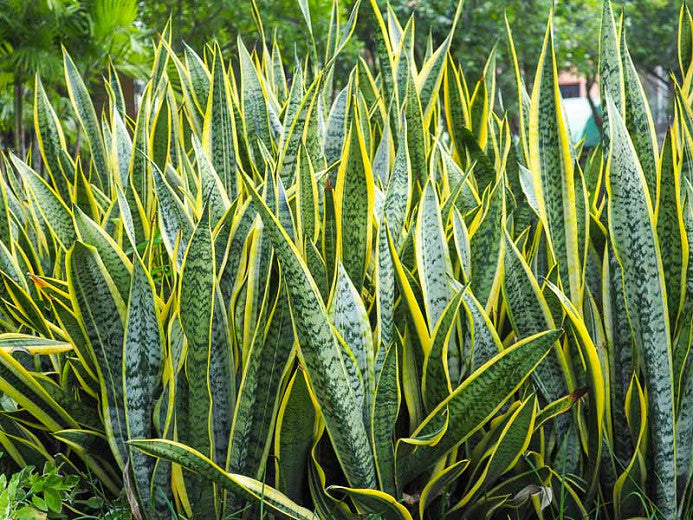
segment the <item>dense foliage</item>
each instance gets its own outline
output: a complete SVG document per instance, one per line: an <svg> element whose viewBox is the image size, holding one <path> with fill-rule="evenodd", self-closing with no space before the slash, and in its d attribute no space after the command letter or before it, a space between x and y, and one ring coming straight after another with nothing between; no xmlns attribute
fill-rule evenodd
<svg viewBox="0 0 693 520"><path fill-rule="evenodd" d="M604 0L599 59L605 130L603 144L585 160L570 140L562 111L550 15L530 95L517 59L512 59L516 89L498 97L492 53L481 80L473 82L451 56L459 6L447 37L420 57L415 53L415 29L372 0L342 23L335 4L325 45L317 45L308 3L299 2L309 32L309 52L286 73L279 46L270 39L250 49L239 38L237 58L228 67L219 47L173 52L170 25L163 33L135 120L128 118L117 74L107 80L108 103L99 117L74 61L64 54L64 81L87 144L78 156L67 147L61 123L37 78L33 123L45 175L32 168L30 157L5 156L0 193L0 445L19 467L63 460L116 495L124 488L136 518L170 518L172 506L184 518L242 518L346 519L371 514L384 519L580 517L690 517L693 473L693 276L688 244L693 238L693 91L693 18L684 6L678 34L680 78L671 128L660 147L622 25ZM369 26L376 41L374 64L360 60L342 89L333 88L342 52L358 24ZM504 108L515 101L520 123L514 137ZM508 55L517 56L508 25Z"/></svg>
<svg viewBox="0 0 693 520"><path fill-rule="evenodd" d="M19 471L12 474L0 473L0 518L10 520L55 520L78 517L84 520L132 520L132 516L122 498L117 502L113 502L96 487L92 487L88 482L81 480L68 463L59 468L46 461L42 470L26 465Z"/></svg>
<svg viewBox="0 0 693 520"><path fill-rule="evenodd" d="M63 87L61 46L69 50L90 83L100 78L107 66L117 66L120 71L135 77L146 73L149 53L147 49L149 38L136 23L139 14L137 1L131 0L0 0L0 149L11 147L21 155L29 145L34 76L40 74L47 93L61 117L69 123L64 126L68 136L75 140L76 126Z"/></svg>
<svg viewBox="0 0 693 520"><path fill-rule="evenodd" d="M132 80L146 80L153 56L152 41L169 21L173 30L171 45L177 52L187 45L201 55L206 44L215 40L227 56L236 53L237 34L243 34L247 46L251 47L263 39L255 19L260 11L267 30L267 40L278 39L285 65L292 65L297 57L310 53L311 41L307 38L298 1L289 0L0 0L0 149L12 148L16 151L33 146L31 127L34 74L40 72L45 91L64 125L65 138L70 148L79 148L82 141L79 124L72 112L61 73L62 46L68 51L83 76L98 111L106 98L101 79L111 65L120 72L127 99L131 98ZM457 28L451 54L463 67L468 77L479 78L493 42L503 38L505 16L511 22L516 44L523 51L518 57L521 68L532 76L540 52L547 5L547 0L466 0L463 14ZM678 16L679 2L666 0L627 0L619 3L625 9L627 31L638 36L631 41L630 51L638 67L650 84L659 86L671 97L673 85L664 71L676 69L676 47L669 33ZM598 42L594 35L599 31L601 0L555 1L554 26L556 44L562 67L579 72L591 84L597 78ZM456 4L445 0L377 0L382 9L390 5L400 20L415 16L417 28L413 49L417 60L423 59L429 45L428 38L441 42L451 30ZM358 24L335 69L336 83L342 85L360 55L372 60L376 42L370 24ZM328 37L331 4L323 0L305 0L311 12L313 30L318 48L323 49ZM512 67L505 45L496 45L495 52L498 66L506 71ZM347 19L355 1L343 0L338 10L343 22ZM497 79L504 92L512 89L512 74L503 74ZM513 110L511 120L518 116Z"/></svg>

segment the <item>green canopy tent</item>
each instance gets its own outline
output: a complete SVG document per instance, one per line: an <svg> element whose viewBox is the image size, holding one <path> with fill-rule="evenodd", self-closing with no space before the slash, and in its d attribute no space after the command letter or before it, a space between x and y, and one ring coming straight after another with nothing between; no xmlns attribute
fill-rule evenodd
<svg viewBox="0 0 693 520"><path fill-rule="evenodd" d="M569 128L571 139L574 144L584 139L584 148L588 149L593 148L599 144L601 136L599 127L597 124L588 99L584 97L563 98L564 113ZM601 115L601 108L598 104L598 100L595 100L598 114Z"/></svg>

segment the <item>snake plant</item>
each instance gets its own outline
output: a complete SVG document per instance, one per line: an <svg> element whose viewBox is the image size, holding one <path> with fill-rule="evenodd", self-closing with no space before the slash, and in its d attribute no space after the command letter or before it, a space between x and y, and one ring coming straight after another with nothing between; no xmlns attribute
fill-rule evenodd
<svg viewBox="0 0 693 520"><path fill-rule="evenodd" d="M693 512L693 273L689 245L693 238L693 19L685 5L680 12L675 109L663 143L657 137L647 100L628 50L624 24L604 0L599 62L604 136L600 146L588 152L570 138L561 98L550 14L535 78L525 78L507 25L507 71L516 78L516 91L497 96L497 49L491 50L482 78L469 78L452 56L459 6L448 38L421 57L414 53L415 27L373 1L355 4L346 22L335 2L326 42L314 38L308 2L300 2L313 51L287 68L278 42L261 37L253 48L238 40L238 55L228 63L217 45L174 52L170 27L163 31L137 113L127 113L118 76L112 71L105 80L106 102L98 111L71 58L64 54L65 82L84 140L80 154L72 150L37 76L34 109L37 148L28 157L3 156L0 190L0 446L19 467L60 460L77 473L92 473L113 494L125 489L137 519L170 518L172 506L181 518L381 519L386 520L488 518L685 517ZM342 52L357 23L370 24L376 43L372 61L361 59L341 78Z"/></svg>

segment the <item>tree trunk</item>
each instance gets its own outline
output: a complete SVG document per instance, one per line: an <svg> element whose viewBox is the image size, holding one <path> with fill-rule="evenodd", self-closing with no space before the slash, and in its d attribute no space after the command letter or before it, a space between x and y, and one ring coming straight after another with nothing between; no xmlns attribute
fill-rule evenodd
<svg viewBox="0 0 693 520"><path fill-rule="evenodd" d="M590 93L596 81L588 77L586 82L587 94L587 99L594 118L596 124L599 130L601 131L603 127L603 123L602 118L598 112L597 107L594 102L594 101L590 95Z"/></svg>
<svg viewBox="0 0 693 520"><path fill-rule="evenodd" d="M174 36L173 41L178 42L177 47L182 48L183 37L182 30L183 0L178 0L176 22L176 32Z"/></svg>
<svg viewBox="0 0 693 520"><path fill-rule="evenodd" d="M25 152L24 147L24 137L23 100L24 88L22 80L19 76L15 76L14 85L14 108L15 124L14 128L15 146L15 152L20 158L24 159Z"/></svg>
<svg viewBox="0 0 693 520"><path fill-rule="evenodd" d="M81 140L82 136L81 129L81 125L78 125L76 129L75 145L74 158L78 157L81 149Z"/></svg>

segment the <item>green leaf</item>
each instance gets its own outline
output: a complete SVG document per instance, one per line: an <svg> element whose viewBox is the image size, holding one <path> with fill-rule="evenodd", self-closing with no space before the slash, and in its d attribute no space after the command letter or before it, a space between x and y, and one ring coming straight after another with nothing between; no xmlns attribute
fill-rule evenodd
<svg viewBox="0 0 693 520"><path fill-rule="evenodd" d="M369 488L375 486L375 471L367 435L362 419L361 409L348 383L348 378L328 316L316 285L300 254L283 229L274 215L263 201L249 180L244 175L243 180L255 203L256 207L271 238L282 269L282 274L289 293L292 315L302 358L312 388L326 423L327 429L341 465L350 484L355 486Z"/></svg>
<svg viewBox="0 0 693 520"><path fill-rule="evenodd" d="M76 238L71 212L61 198L46 182L38 173L13 154L10 154L10 159L33 196L37 207L44 221L63 248L69 249Z"/></svg>
<svg viewBox="0 0 693 520"><path fill-rule="evenodd" d="M497 332L489 316L481 304L476 298L471 291L468 290L463 293L464 304L468 323L467 332L470 336L468 342L471 346L471 350L472 358L471 363L474 368L482 365L502 350L502 344Z"/></svg>
<svg viewBox="0 0 693 520"><path fill-rule="evenodd" d="M647 407L644 393L637 376L633 375L624 404L631 428L637 435L634 442L636 449L631 459L623 472L618 478L614 486L614 512L619 517L624 517L639 514L641 506L637 498L638 490L642 489L644 477L646 473L645 462L643 458L642 450L647 430L647 416L646 411Z"/></svg>
<svg viewBox="0 0 693 520"><path fill-rule="evenodd" d="M6 395L27 411L38 421L50 431L56 431L66 426L71 427L76 427L77 423L68 413L44 388L31 373L24 368L19 362L12 357L10 349L0 348L0 390Z"/></svg>
<svg viewBox="0 0 693 520"><path fill-rule="evenodd" d="M70 343L63 341L52 339L36 337L24 334L8 333L0 334L0 349L5 350L11 353L18 351L26 352L32 355L41 355L56 354L70 351L74 348Z"/></svg>
<svg viewBox="0 0 693 520"><path fill-rule="evenodd" d="M45 502L51 512L56 513L60 513L62 510L62 503L59 492L51 488L46 488L43 492Z"/></svg>
<svg viewBox="0 0 693 520"><path fill-rule="evenodd" d="M421 198L416 226L416 236L415 241L417 266L419 271L429 331L434 329L451 298L451 290L448 277L452 275L452 268L439 208L438 199L432 183L428 182L425 187Z"/></svg>
<svg viewBox="0 0 693 520"><path fill-rule="evenodd" d="M424 358L421 392L427 410L431 411L452 393L452 385L448 368L448 348L455 326L466 288L457 293L449 302L433 331L431 348Z"/></svg>
<svg viewBox="0 0 693 520"><path fill-rule="evenodd" d="M534 428L537 404L535 397L530 397L520 404L510 417L500 433L495 445L489 449L490 453L482 471L474 475L474 482L466 491L462 499L449 510L451 512L458 510L468 503L476 496L482 494L485 489L491 485L502 475L513 468L529 445Z"/></svg>
<svg viewBox="0 0 693 520"><path fill-rule="evenodd" d="M207 212L205 212L190 240L182 268L180 292L180 319L188 344L186 366L189 388L191 438L199 451L208 453L220 462L226 459L226 451L231 424L231 415L229 411L235 402L235 384L230 384L233 380L232 360L227 338L226 319L216 286L216 274L214 249Z"/></svg>
<svg viewBox="0 0 693 520"><path fill-rule="evenodd" d="M210 224L213 226L221 219L231 204L227 195L226 190L214 167L207 156L198 138L193 133L192 140L198 169L200 173L200 186L202 195L210 213Z"/></svg>
<svg viewBox="0 0 693 520"><path fill-rule="evenodd" d="M164 177L161 171L156 164L151 163L154 180L155 191L159 204L158 218L163 242L171 259L180 267L183 261L188 243L194 231L194 226L192 220L185 207Z"/></svg>
<svg viewBox="0 0 693 520"><path fill-rule="evenodd" d="M558 84L558 76L552 31L552 22L550 18L532 91L529 132L530 169L540 218L546 232L548 244L557 265L562 287L579 308L582 302L583 270L579 254L574 166Z"/></svg>
<svg viewBox="0 0 693 520"><path fill-rule="evenodd" d="M625 24L621 23L621 35L620 48L622 64L624 88L625 122L645 176L650 198L654 206L659 197L659 174L657 162L658 149L657 136L647 97L640 81L639 76L626 44L626 33Z"/></svg>
<svg viewBox="0 0 693 520"><path fill-rule="evenodd" d="M96 360L101 394L101 405L108 441L116 461L123 468L128 457L125 442L127 438L124 404L123 367L124 321L126 317L126 307L95 248L77 241L68 253L66 263L71 298L78 317L87 335Z"/></svg>
<svg viewBox="0 0 693 520"><path fill-rule="evenodd" d="M208 214L206 211L190 240L183 262L180 285L179 308L181 324L188 342L188 349L185 363L188 386L187 404L188 414L185 435L192 448L219 461L226 458L226 445L231 427L231 415L229 411L233 401L224 400L225 407L215 408L225 415L226 423L222 431L217 431L213 415L213 404L212 391L221 391L228 396L232 389L228 379L224 381L221 387L213 386L211 370L213 331L213 315L216 301L214 248L209 227ZM212 494L211 490L201 491L202 483L196 482L195 487L199 502L194 505L209 514L213 514ZM218 435L224 435L223 439Z"/></svg>
<svg viewBox="0 0 693 520"><path fill-rule="evenodd" d="M480 150L484 150L488 142L488 130L489 110L490 106L488 86L486 82L485 78L481 78L477 82L469 101L469 111L471 128L475 139L469 139L469 143L475 140L478 144ZM491 179L479 179L479 184L483 190ZM495 52L495 49L489 57L489 61Z"/></svg>
<svg viewBox="0 0 693 520"><path fill-rule="evenodd" d="M79 238L82 243L94 247L97 251L107 271L115 284L121 298L126 302L130 289L132 264L122 251L119 245L106 233L104 229L91 219L81 209L77 208L74 215L75 228L79 231Z"/></svg>
<svg viewBox="0 0 693 520"><path fill-rule="evenodd" d="M454 23L452 31L430 57L423 64L417 80L419 84L418 94L423 101L423 107L424 121L429 121L434 108L437 107L438 95L446 67L449 49L451 44L454 31ZM458 7L464 2L458 2Z"/></svg>
<svg viewBox="0 0 693 520"><path fill-rule="evenodd" d="M372 219L374 203L374 182L361 128L357 122L356 109L354 109L354 117L347 138L337 178L335 197L335 206L337 210L337 221L338 241L344 266L357 290L362 288L369 262L372 238Z"/></svg>
<svg viewBox="0 0 693 520"><path fill-rule="evenodd" d="M285 111L285 119L284 142L278 160L278 166L279 176L287 185L294 180L297 159L301 145L306 146L306 151L315 169L324 167L324 159L321 155L322 149L316 147L317 143L312 137L312 125L320 106L319 89L321 77L316 78L304 94L302 84L302 77L298 72L295 77L287 107ZM341 153L341 146L337 153Z"/></svg>
<svg viewBox="0 0 693 520"><path fill-rule="evenodd" d="M529 266L507 232L505 231L505 255L503 289L504 298L507 306L508 316L517 337L524 338L555 327L552 315L537 281ZM568 392L568 385L571 381L569 364L559 344L556 344L554 349L537 368L533 376L536 384L544 398L548 401L553 401Z"/></svg>
<svg viewBox="0 0 693 520"><path fill-rule="evenodd" d="M497 300L500 293L504 243L502 227L506 217L506 211L504 193L504 182L500 177L494 187L487 191L483 206L474 222L470 226L470 253L471 285L472 291L489 313L497 308Z"/></svg>
<svg viewBox="0 0 693 520"><path fill-rule="evenodd" d="M347 86L338 92L335 97L330 110L326 124L324 139L324 150L325 156L329 165L333 164L338 161L341 157L346 135L348 130L348 113L352 86L350 82Z"/></svg>
<svg viewBox="0 0 693 520"><path fill-rule="evenodd" d="M448 132L451 136L453 142L458 156L464 157L467 141L470 133L468 127L470 126L467 99L466 86L463 90L460 74L454 63L450 63L445 70L445 75L443 83L445 112L450 115L446 119ZM475 147L478 148L478 142Z"/></svg>
<svg viewBox="0 0 693 520"><path fill-rule="evenodd" d="M237 43L239 54L242 90L241 94L243 113L251 149L255 151L255 161L259 160L257 145L258 139L268 150L272 150L273 140L269 119L270 115L270 107L268 103L269 92L267 92L258 74L248 51L239 36Z"/></svg>
<svg viewBox="0 0 693 520"><path fill-rule="evenodd" d="M609 96L622 117L625 117L625 90L623 66L617 28L614 19L610 0L603 0L603 6L601 24L599 54L599 76L600 98L604 107L604 100ZM605 146L605 151L609 149L610 131L610 119L613 117L606 106L607 110L603 112L603 119L602 134Z"/></svg>
<svg viewBox="0 0 693 520"><path fill-rule="evenodd" d="M30 506L21 506L16 512L14 518L17 520L45 520L47 517L47 513L38 510Z"/></svg>
<svg viewBox="0 0 693 520"><path fill-rule="evenodd" d="M187 70L190 76L190 83L192 88L192 92L195 98L197 104L203 112L207 105L207 101L210 90L211 75L205 64L198 54L190 47L184 43L185 64L187 65Z"/></svg>
<svg viewBox="0 0 693 520"><path fill-rule="evenodd" d="M397 489L394 452L393 436L401 401L401 393L398 379L399 369L397 346L393 345L387 351L384 358L375 391L371 413L371 433L375 463L377 471L381 489L390 495L397 496Z"/></svg>
<svg viewBox="0 0 693 520"><path fill-rule="evenodd" d="M370 417L370 404L375 392L375 353L369 319L367 311L361 298L341 263L338 264L336 280L328 311L331 319L336 329L354 355L357 367L363 380L364 390L364 400L363 404L364 418L368 424Z"/></svg>
<svg viewBox="0 0 693 520"><path fill-rule="evenodd" d="M377 324L376 331L376 359L380 360L395 338L394 308L395 304L395 273L388 240L387 223L386 219L381 219L377 237L377 246L375 258L375 276L376 280L375 293ZM377 374L380 367L376 367Z"/></svg>
<svg viewBox="0 0 693 520"><path fill-rule="evenodd" d="M63 172L63 166L61 165L62 153L66 148L65 138L58 118L47 96L40 78L37 72L35 83L34 98L34 127L42 159L47 171L53 182L53 186L63 199L69 199L68 182Z"/></svg>
<svg viewBox="0 0 693 520"><path fill-rule="evenodd" d="M258 320L258 329L244 363L243 376L240 384L233 423L228 467L231 471L262 478L270 445L272 429L280 402L282 381L293 360L294 335L288 299L285 288L279 288L276 297L272 295L267 296L274 300L267 319Z"/></svg>
<svg viewBox="0 0 693 520"><path fill-rule="evenodd" d="M276 476L277 488L290 498L300 503L304 493L306 481L305 477L308 470L316 418L316 414L305 375L302 370L298 370L288 384L282 401L277 414L275 434Z"/></svg>
<svg viewBox="0 0 693 520"><path fill-rule="evenodd" d="M686 4L682 4L680 12L678 31L678 56L680 68L683 76L686 76L690 66L693 55L693 22L689 8Z"/></svg>
<svg viewBox="0 0 693 520"><path fill-rule="evenodd" d="M144 241L147 219L142 215L147 213L152 196L152 177L149 173L149 158L141 151L149 149L149 122L151 107L151 84L147 84L143 93L134 131L133 142L133 150L129 167L128 184L125 188L127 200L131 207L137 228L137 241Z"/></svg>
<svg viewBox="0 0 693 520"><path fill-rule="evenodd" d="M196 450L176 442L167 440L134 440L129 443L145 453L177 463L211 481L236 495L259 505L261 503L274 514L284 518L299 520L320 520L314 513L296 504L275 489L255 479L238 474L228 473Z"/></svg>
<svg viewBox="0 0 693 520"><path fill-rule="evenodd" d="M409 59L406 55L401 55L399 67L405 68L407 74L406 93L406 103L404 107L406 121L407 143L413 176L412 183L417 190L424 186L428 178L428 174L427 159L425 153L427 146L426 134L424 126L424 116L421 101L416 90L415 80L412 75Z"/></svg>
<svg viewBox="0 0 693 520"><path fill-rule="evenodd" d="M112 117L111 155L111 159L118 174L118 181L124 186L128 185L129 168L132 152L132 143L126 126L119 112L114 109Z"/></svg>
<svg viewBox="0 0 693 520"><path fill-rule="evenodd" d="M611 98L607 98L610 121L610 146L606 175L610 237L623 273L623 284L627 309L636 344L641 353L649 399L650 432L654 458L655 500L663 515L674 516L676 507L674 418L673 401L673 380L669 325L664 274L654 222L653 209L647 191L647 184L635 150L622 119Z"/></svg>
<svg viewBox="0 0 693 520"><path fill-rule="evenodd" d="M397 501L390 495L381 491L370 489L357 489L334 485L326 490L331 493L336 491L344 493L351 498L357 504L357 508L367 513L374 513L379 515L385 520L412 520L411 515L405 507Z"/></svg>
<svg viewBox="0 0 693 520"><path fill-rule="evenodd" d="M683 219L680 166L675 156L676 150L672 142L671 132L667 132L664 140L660 162L661 179L659 185L659 200L655 209L656 231L659 241L667 295L667 302L669 309L670 324L674 326L683 306L685 294L686 273L689 259L689 246Z"/></svg>
<svg viewBox="0 0 693 520"><path fill-rule="evenodd" d="M298 175L297 180L298 190L297 195L296 210L299 233L304 244L308 241L314 242L317 240L320 228L320 219L317 183L314 170L305 146L302 143L299 149L297 169Z"/></svg>
<svg viewBox="0 0 693 520"><path fill-rule="evenodd" d="M88 91L75 64L65 49L63 47L63 58L66 83L69 96L78 119L90 145L91 156L100 185L104 188L110 185L107 154L97 117Z"/></svg>
<svg viewBox="0 0 693 520"><path fill-rule="evenodd" d="M311 20L310 9L307 0L298 0L299 5L309 31L309 33L313 38L313 30Z"/></svg>
<svg viewBox="0 0 693 520"><path fill-rule="evenodd" d="M237 159L237 133L234 117L234 112L228 79L218 47L213 57L212 76L204 120L203 139L203 146L226 191L229 199L233 200L238 194Z"/></svg>
<svg viewBox="0 0 693 520"><path fill-rule="evenodd" d="M386 226L393 234L394 243L398 248L401 243L405 222L411 203L411 185L412 179L407 146L406 133L406 122L403 122L400 132L399 144L392 171L389 176L376 242L375 263L376 282L375 289L377 320L378 349L383 348L382 353L388 349L394 338L395 275L392 259L390 254Z"/></svg>
<svg viewBox="0 0 693 520"><path fill-rule="evenodd" d="M157 389L160 383L163 366L163 334L156 306L154 285L143 264L137 259L134 267L129 295L123 351L123 387L125 416L128 438L150 438L153 433L151 426ZM140 503L144 505L150 504L150 483L154 470L154 460L143 456L140 452L130 449L131 467L134 475L135 485L140 497Z"/></svg>
<svg viewBox="0 0 693 520"><path fill-rule="evenodd" d="M456 250L462 271L462 279L468 282L471 277L471 244L468 229L463 218L457 208L452 208L453 218L453 237Z"/></svg>
<svg viewBox="0 0 693 520"><path fill-rule="evenodd" d="M407 216L410 209L412 198L412 174L407 142L407 122L403 119L398 140L399 144L392 169L389 175L383 208L383 215L387 220L398 247L401 243L401 238Z"/></svg>
<svg viewBox="0 0 693 520"><path fill-rule="evenodd" d="M457 447L483 426L501 407L531 374L536 367L548 353L562 331L554 330L538 334L522 340L501 352L478 369L470 376L444 401L426 418L412 435L413 439L424 438L438 428L443 414L449 414L449 426L440 439L433 445L420 445L412 449L402 450L403 446L398 443L398 482L404 485L435 464L437 460Z"/></svg>

